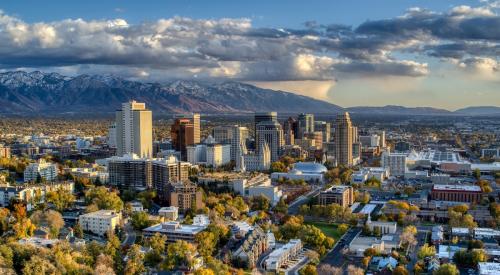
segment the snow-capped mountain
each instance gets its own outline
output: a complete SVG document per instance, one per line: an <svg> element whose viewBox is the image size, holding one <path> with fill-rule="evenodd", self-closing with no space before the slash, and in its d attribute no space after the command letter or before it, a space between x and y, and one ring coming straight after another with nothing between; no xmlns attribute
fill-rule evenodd
<svg viewBox="0 0 500 275"><path fill-rule="evenodd" d="M14 71L0 74L0 114L15 114L20 115L41 114L76 113L112 113L115 109L119 108L121 103L133 99L143 102L156 113L173 113L196 112L208 113L270 111L289 112L335 113L343 110L339 106L315 99L286 92L263 89L247 84L235 82L212 83L180 80L167 83L146 83L127 80L113 75L81 75L73 77L69 77L54 73Z"/></svg>

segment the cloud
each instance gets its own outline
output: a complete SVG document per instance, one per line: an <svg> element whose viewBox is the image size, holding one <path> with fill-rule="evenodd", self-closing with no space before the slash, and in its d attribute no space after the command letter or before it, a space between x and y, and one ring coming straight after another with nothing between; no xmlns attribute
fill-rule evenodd
<svg viewBox="0 0 500 275"><path fill-rule="evenodd" d="M194 19L183 17L176 17L130 25L125 19L99 20L68 19L51 22L27 23L0 10L0 67L4 69L15 68L46 68L88 73L108 71L124 76L153 79L182 78L229 78L234 80L264 82L323 81L333 83L340 77L405 76L417 78L429 75L431 70L428 59L436 58L450 60L464 68L473 66L472 61L490 59L496 62L500 52L500 17L493 12L493 1L479 7L459 6L451 8L448 12L441 13L419 8L412 8L399 17L382 20L367 21L356 27L337 24L324 25L313 21L306 22L303 28L294 29L254 27L249 18Z"/></svg>

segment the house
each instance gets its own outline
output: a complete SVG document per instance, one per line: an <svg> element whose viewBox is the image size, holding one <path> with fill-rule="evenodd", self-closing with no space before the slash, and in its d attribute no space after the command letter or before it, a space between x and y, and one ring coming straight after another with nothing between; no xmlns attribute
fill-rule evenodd
<svg viewBox="0 0 500 275"><path fill-rule="evenodd" d="M368 266L368 270L371 271L378 272L384 270L388 270L392 271L397 266L398 262L395 258L391 257L381 257L377 256L372 258Z"/></svg>

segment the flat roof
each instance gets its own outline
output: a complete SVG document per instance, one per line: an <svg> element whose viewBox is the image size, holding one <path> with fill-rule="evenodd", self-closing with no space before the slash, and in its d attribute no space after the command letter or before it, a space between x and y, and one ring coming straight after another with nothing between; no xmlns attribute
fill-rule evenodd
<svg viewBox="0 0 500 275"><path fill-rule="evenodd" d="M190 225L181 224L173 230L163 227L164 223L160 223L144 229L143 231L153 232L164 233L176 233L193 234L193 235L198 233L206 229L206 226ZM166 222L169 223L174 223L172 222Z"/></svg>
<svg viewBox="0 0 500 275"><path fill-rule="evenodd" d="M369 214L376 208L376 204L366 204L361 210L359 213L364 214Z"/></svg>
<svg viewBox="0 0 500 275"><path fill-rule="evenodd" d="M500 263L486 262L481 262L477 265L479 265L479 274L482 275L493 275L500 274Z"/></svg>
<svg viewBox="0 0 500 275"><path fill-rule="evenodd" d="M481 192L481 190L480 186L474 185L454 185L434 184L433 189L433 190L446 191L466 191L477 192Z"/></svg>

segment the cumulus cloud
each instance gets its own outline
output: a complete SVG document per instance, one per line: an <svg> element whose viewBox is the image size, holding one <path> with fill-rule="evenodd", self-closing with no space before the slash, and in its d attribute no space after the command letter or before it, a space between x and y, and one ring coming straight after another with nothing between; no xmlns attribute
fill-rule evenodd
<svg viewBox="0 0 500 275"><path fill-rule="evenodd" d="M433 58L449 59L463 68L475 66L473 60L491 60L496 62L500 52L500 17L493 12L493 1L481 7L457 6L443 13L417 8L410 9L403 15L390 19L367 21L356 27L335 24L323 25L313 21L307 22L300 29L266 28L253 27L251 20L246 18L226 18L210 20L175 17L137 24L130 24L122 19L88 21L81 19L69 19L52 22L27 23L0 10L0 66L5 69L12 68L59 68L63 70L86 73L108 71L129 77L155 79L178 78L229 78L237 80L263 82L316 81L332 83L340 76L397 76L420 77L428 75L431 70L426 59ZM425 61L419 61L422 56Z"/></svg>

